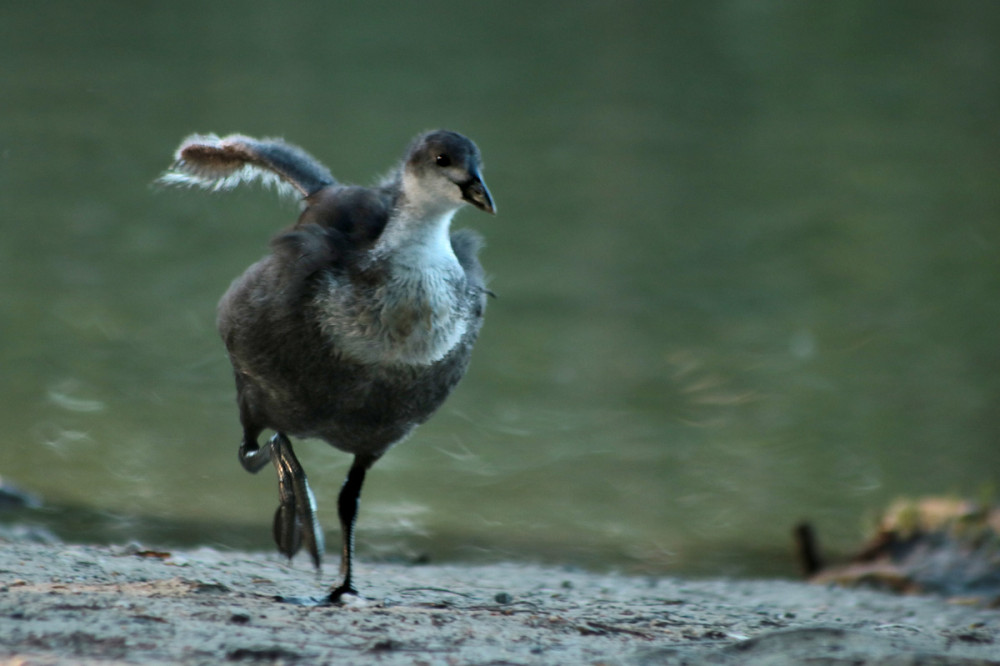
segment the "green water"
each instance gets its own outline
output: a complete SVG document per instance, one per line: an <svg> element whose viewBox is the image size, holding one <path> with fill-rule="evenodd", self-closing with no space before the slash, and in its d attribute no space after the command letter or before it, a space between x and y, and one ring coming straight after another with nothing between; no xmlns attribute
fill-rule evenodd
<svg viewBox="0 0 1000 666"><path fill-rule="evenodd" d="M263 253L270 235L295 219L295 206L258 190L221 195L150 188L182 137L196 131L285 137L320 157L342 180L368 183L387 170L417 131L449 126L479 143L500 216L463 211L455 224L478 228L489 240L483 258L496 293L468 377L438 415L376 465L366 485L359 534L360 557L507 558L620 566L641 571L794 575L788 536L797 520L811 519L828 547L846 549L860 537L864 519L897 495L990 493L1000 480L1000 3L945 1L802 3L746 2L276 4L268 3L5 3L0 10L0 475L41 496L49 508L36 518L67 537L268 548L276 491L273 474L247 475L236 460L239 431L228 363L214 329L214 305L232 278ZM312 481L330 543L336 543L335 498L349 458L318 441L296 447Z"/></svg>

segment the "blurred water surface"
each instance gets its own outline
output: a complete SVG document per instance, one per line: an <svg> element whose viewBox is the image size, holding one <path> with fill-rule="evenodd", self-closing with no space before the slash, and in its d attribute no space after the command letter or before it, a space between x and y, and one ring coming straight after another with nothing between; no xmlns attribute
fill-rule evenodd
<svg viewBox="0 0 1000 666"><path fill-rule="evenodd" d="M0 474L43 498L54 530L77 539L140 538L153 542L268 548L276 491L273 474L247 475L235 460L239 431L228 363L214 329L214 305L230 280L264 252L270 235L296 218L295 205L256 190L220 195L150 188L180 139L193 131L281 136L306 147L345 181L368 183L392 166L413 134L432 127L453 127L478 141L500 216L461 212L455 224L481 229L490 243L483 256L496 292L470 373L440 413L376 466L365 489L359 536L361 556L541 559L660 572L793 575L788 532L799 519L813 520L826 546L844 549L860 534L864 517L898 495L991 492L1000 480L1000 3L939 1L806 3L743 1L711 3L200 3L7 3L0 7L0 409L3 426ZM349 458L317 441L299 444L332 543L336 542L335 498Z"/></svg>

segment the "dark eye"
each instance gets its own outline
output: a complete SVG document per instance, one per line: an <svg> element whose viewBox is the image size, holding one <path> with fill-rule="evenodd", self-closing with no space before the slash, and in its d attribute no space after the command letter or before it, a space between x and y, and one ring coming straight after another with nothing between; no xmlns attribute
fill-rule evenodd
<svg viewBox="0 0 1000 666"><path fill-rule="evenodd" d="M435 159L437 165L441 167L447 167L451 165L451 161L450 157L446 154L439 154Z"/></svg>

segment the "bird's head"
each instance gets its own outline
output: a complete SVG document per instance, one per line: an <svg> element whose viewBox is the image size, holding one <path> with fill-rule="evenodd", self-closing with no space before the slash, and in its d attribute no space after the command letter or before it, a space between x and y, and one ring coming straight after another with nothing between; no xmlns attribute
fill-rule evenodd
<svg viewBox="0 0 1000 666"><path fill-rule="evenodd" d="M442 207L456 209L464 203L469 203L482 210L492 214L496 214L496 206L481 174L482 164L480 153L476 145L463 135L448 130L436 130L419 135L412 143L403 166L404 188L409 199L415 203L419 202L429 206L435 203Z"/></svg>

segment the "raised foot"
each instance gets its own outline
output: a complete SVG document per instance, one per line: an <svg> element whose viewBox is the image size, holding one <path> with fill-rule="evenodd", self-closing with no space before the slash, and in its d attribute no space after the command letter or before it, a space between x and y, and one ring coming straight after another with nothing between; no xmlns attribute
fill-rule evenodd
<svg viewBox="0 0 1000 666"><path fill-rule="evenodd" d="M322 531L316 517L316 503L303 469L295 456L289 441L283 434L277 433L269 440L270 457L277 471L279 490L279 506L275 514L273 530L275 541L280 552L291 559L305 544L316 569L320 568L324 545Z"/></svg>
<svg viewBox="0 0 1000 666"><path fill-rule="evenodd" d="M238 457L241 464L248 472L256 473L270 462L271 458L271 447L268 446L261 449L255 441L248 441L245 437L239 448Z"/></svg>

